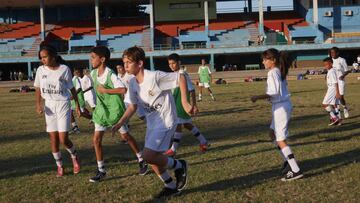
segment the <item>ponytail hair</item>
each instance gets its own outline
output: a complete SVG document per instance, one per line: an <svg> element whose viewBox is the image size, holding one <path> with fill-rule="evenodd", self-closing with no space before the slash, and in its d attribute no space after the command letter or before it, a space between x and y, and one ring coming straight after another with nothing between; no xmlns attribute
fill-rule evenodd
<svg viewBox="0 0 360 203"><path fill-rule="evenodd" d="M38 56L41 61L41 59L40 52L43 51L47 51L48 54L50 58L54 58L56 63L59 64L65 64L65 60L59 55L58 54L55 48L56 47L54 47L50 45L45 45L41 44L40 46L40 50L39 49Z"/></svg>
<svg viewBox="0 0 360 203"><path fill-rule="evenodd" d="M287 52L281 52L276 49L272 48L270 48L262 53L262 58L268 59L276 62L274 63L279 67L281 74L281 79L284 80L285 80L287 75L288 75L288 71L292 64L292 60L293 61Z"/></svg>

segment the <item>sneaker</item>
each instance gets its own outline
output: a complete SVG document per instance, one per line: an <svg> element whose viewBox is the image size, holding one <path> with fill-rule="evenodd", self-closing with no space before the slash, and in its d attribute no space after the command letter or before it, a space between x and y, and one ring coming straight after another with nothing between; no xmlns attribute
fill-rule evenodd
<svg viewBox="0 0 360 203"><path fill-rule="evenodd" d="M344 118L349 118L349 113L348 109L344 108L343 110Z"/></svg>
<svg viewBox="0 0 360 203"><path fill-rule="evenodd" d="M205 153L208 149L210 146L210 144L206 143L205 144L201 144L199 145L200 151L200 152Z"/></svg>
<svg viewBox="0 0 360 203"><path fill-rule="evenodd" d="M89 181L93 183L102 181L106 176L106 172L102 172L98 170L95 176L89 179Z"/></svg>
<svg viewBox="0 0 360 203"><path fill-rule="evenodd" d="M140 163L139 161L139 174L142 175L146 175L148 173L149 169L148 170L148 165L145 161L141 161Z"/></svg>
<svg viewBox="0 0 360 203"><path fill-rule="evenodd" d="M78 126L74 126L69 133L70 134L75 134L73 133L79 134L80 132L80 130Z"/></svg>
<svg viewBox="0 0 360 203"><path fill-rule="evenodd" d="M165 155L169 157L174 157L176 153L176 152L171 149L168 149L167 151L162 154Z"/></svg>
<svg viewBox="0 0 360 203"><path fill-rule="evenodd" d="M159 199L164 197L175 196L180 194L181 192L181 191L177 189L173 189L165 187L164 187L160 193L155 196L155 198Z"/></svg>
<svg viewBox="0 0 360 203"><path fill-rule="evenodd" d="M64 167L62 166L58 166L57 169L57 173L56 177L62 177L64 174Z"/></svg>
<svg viewBox="0 0 360 203"><path fill-rule="evenodd" d="M338 122L341 120L338 118L332 118L330 124L329 122L328 126L332 126L338 124Z"/></svg>
<svg viewBox="0 0 360 203"><path fill-rule="evenodd" d="M284 162L280 170L280 174L283 176L290 170L291 170L290 166L287 161L284 161Z"/></svg>
<svg viewBox="0 0 360 203"><path fill-rule="evenodd" d="M213 101L217 101L216 100L214 96L211 96L211 98Z"/></svg>
<svg viewBox="0 0 360 203"><path fill-rule="evenodd" d="M294 172L290 169L284 176L281 180L284 181L290 181L302 178L303 176L302 172L301 171L301 170L295 173L296 172Z"/></svg>
<svg viewBox="0 0 360 203"><path fill-rule="evenodd" d="M73 172L74 174L78 174L80 171L80 162L78 156L75 157L77 158L72 158L73 168Z"/></svg>
<svg viewBox="0 0 360 203"><path fill-rule="evenodd" d="M178 160L182 165L182 167L178 169L175 170L176 183L177 189L181 191L182 190L184 189L187 183L187 172L188 168L187 163L185 160Z"/></svg>

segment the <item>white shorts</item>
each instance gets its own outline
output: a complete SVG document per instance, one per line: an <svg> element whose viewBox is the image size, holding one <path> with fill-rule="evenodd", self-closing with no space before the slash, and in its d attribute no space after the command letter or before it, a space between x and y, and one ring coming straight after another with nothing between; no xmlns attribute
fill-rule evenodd
<svg viewBox="0 0 360 203"><path fill-rule="evenodd" d="M192 123L192 119L190 118L191 119L187 119L179 118L178 116L177 120L177 124L183 124Z"/></svg>
<svg viewBox="0 0 360 203"><path fill-rule="evenodd" d="M211 85L207 82L203 82L205 83L200 82L199 85L201 87L209 88L210 86Z"/></svg>
<svg viewBox="0 0 360 203"><path fill-rule="evenodd" d="M96 123L94 123L95 127L95 131L105 131L109 128L111 129L111 127L109 127L102 126ZM123 134L128 133L129 131L128 125L126 124L124 124L119 130L120 133Z"/></svg>
<svg viewBox="0 0 360 203"><path fill-rule="evenodd" d="M338 82L339 92L340 95L344 95L345 91L345 81L344 80L340 80L339 78Z"/></svg>
<svg viewBox="0 0 360 203"><path fill-rule="evenodd" d="M71 106L70 101L63 101L45 100L44 111L46 123L46 131L49 132L68 132L70 129L71 116L71 112L70 110Z"/></svg>
<svg viewBox="0 0 360 203"><path fill-rule="evenodd" d="M96 98L92 91L93 90L90 90L84 93L84 98L86 102L87 102L90 107L94 109L96 106Z"/></svg>
<svg viewBox="0 0 360 203"><path fill-rule="evenodd" d="M270 127L270 128L274 130L276 138L276 141L284 141L288 136L288 124L290 120L292 110L292 106L290 102L282 102L280 103L276 103L272 105L272 121Z"/></svg>
<svg viewBox="0 0 360 203"><path fill-rule="evenodd" d="M328 89L324 98L322 104L327 105L334 105L338 102L335 101L337 101L336 96L336 91L332 90L330 90Z"/></svg>
<svg viewBox="0 0 360 203"><path fill-rule="evenodd" d="M169 149L171 142L173 136L176 130L177 125L175 125L169 128L159 129L147 129L145 139L145 148L147 148L157 152L164 152Z"/></svg>

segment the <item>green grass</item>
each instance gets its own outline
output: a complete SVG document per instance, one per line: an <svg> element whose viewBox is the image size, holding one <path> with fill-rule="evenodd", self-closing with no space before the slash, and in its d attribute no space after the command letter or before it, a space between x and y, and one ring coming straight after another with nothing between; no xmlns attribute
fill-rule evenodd
<svg viewBox="0 0 360 203"><path fill-rule="evenodd" d="M328 116L321 106L326 86L324 80L290 81L289 86L294 107L290 129L289 143L305 175L303 179L287 183L281 183L278 174L282 159L268 139L267 135L271 117L270 111L271 105L265 101L260 101L254 104L249 101L250 95L264 93L265 82L233 84L213 87L217 102L208 102L209 97L205 94L205 101L198 104L201 112L193 121L212 144L210 150L200 155L196 139L188 133L183 137L178 156L189 161L189 181L188 186L181 196L172 198L170 202L282 202L286 201L297 202L357 202L360 198L359 188L360 176L360 126L359 81L348 79L346 99L350 105L351 118L344 121L342 126L328 127ZM88 182L89 177L93 176L96 169L95 155L92 146L92 127L82 118L80 125L82 134L70 136L78 149L82 162L82 172L77 175L71 174L71 164L69 156L63 148L62 150L66 173L64 178L55 178L56 167L50 151L50 142L45 131L44 117L40 117L35 114L34 94L8 93L8 89L0 89L0 202L138 202L151 201L153 196L162 189L162 183L154 173L144 176L137 175L138 167L134 156L127 145L121 144L117 137L113 137L108 133L104 140L105 159L108 169L108 179L98 184L92 184ZM135 117L131 122L131 133L138 141L140 146L143 146L145 126Z"/></svg>

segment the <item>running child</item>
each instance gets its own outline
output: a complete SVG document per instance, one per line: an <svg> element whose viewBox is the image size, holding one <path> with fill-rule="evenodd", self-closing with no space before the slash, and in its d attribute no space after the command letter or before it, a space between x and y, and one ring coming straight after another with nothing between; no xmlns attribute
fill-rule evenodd
<svg viewBox="0 0 360 203"><path fill-rule="evenodd" d="M336 114L335 108L337 99L341 98L340 97L338 82L338 78L336 74L336 70L333 67L333 59L330 57L328 57L323 60L324 66L328 71L327 74L326 78L326 82L328 87L327 91L322 103L326 111L329 112L330 116L330 121L329 126L335 125L337 124L341 124L341 120Z"/></svg>
<svg viewBox="0 0 360 203"><path fill-rule="evenodd" d="M92 79L91 78L89 69L83 69L83 76L81 79L81 84L82 90L84 94L84 99L87 104L94 110L96 105L96 97L94 88Z"/></svg>
<svg viewBox="0 0 360 203"><path fill-rule="evenodd" d="M107 128L111 127L119 121L125 111L125 106L119 94L124 94L127 90L125 86L111 69L106 66L106 65L110 59L110 50L104 46L98 46L91 49L91 63L94 69L91 74L96 92L96 106L93 115L93 120L95 127L93 139L98 168L96 175L88 180L91 182L98 182L104 179L106 175L105 163L104 162L102 146L102 139ZM126 140L132 150L138 158L140 170L139 171L140 175L145 175L148 170L147 164L143 161L142 155L137 145L136 140L129 134L128 125L125 123L118 128L122 139Z"/></svg>
<svg viewBox="0 0 360 203"><path fill-rule="evenodd" d="M40 47L39 58L43 65L38 68L36 74L34 85L36 93L35 92L36 100L36 112L40 115L45 114L46 128L50 138L52 153L57 165L57 177L62 177L64 174L64 170L61 153L59 149L60 142L66 149L69 152L72 159L73 167L73 173L76 174L80 172L80 165L78 156L74 145L68 137L68 133L70 129L70 121L71 117L70 106L70 100L71 94L74 99L76 106L77 115L80 116L80 108L75 90L72 81L72 75L70 70L64 63L61 57L58 55L56 50L51 46L44 45ZM46 100L45 101L43 106L42 99Z"/></svg>
<svg viewBox="0 0 360 203"><path fill-rule="evenodd" d="M338 82L340 97L339 101L343 108L344 117L347 118L349 117L349 112L346 103L344 95L345 93L345 78L351 71L348 67L345 59L339 56L340 52L340 51L338 47L332 47L329 51L330 56L333 60L333 67L336 71L338 79ZM340 115L338 115L341 119L341 116L340 109L336 108L337 113Z"/></svg>
<svg viewBox="0 0 360 203"><path fill-rule="evenodd" d="M270 69L267 75L267 85L266 94L254 96L251 97L252 102L256 102L257 100L264 99L269 100L272 104L272 120L269 135L271 139L279 150L284 159L284 163L282 169L282 173L285 176L280 180L285 181L295 180L304 177L289 146L287 145L286 140L288 136L288 124L290 120L292 109L292 104L290 100L290 95L288 91L286 78L291 62L287 54L274 49L268 49L262 53L263 63L266 69Z"/></svg>
<svg viewBox="0 0 360 203"><path fill-rule="evenodd" d="M176 109L174 99L171 94L171 90L179 86L182 96L182 103L186 112L193 112L192 107L186 99L187 90L185 77L177 72L173 73L167 73L159 71L151 71L144 69L145 61L145 54L143 49L135 46L124 51L123 56L124 65L127 72L135 76L130 82L129 87L129 99L130 103L126 111L117 124L113 127L112 132L114 133L125 124L136 111L137 106L141 106L145 112L147 125L143 155L146 162L151 164L152 168L165 185L164 189L155 197L159 198L179 194L185 188L187 181L187 172L188 166L186 160L177 160L163 155L170 145L171 139L176 129ZM175 169L176 183L172 178L168 172L168 169Z"/></svg>
<svg viewBox="0 0 360 203"><path fill-rule="evenodd" d="M172 92L175 100L177 116L177 127L173 138L173 142L171 148L167 150L164 154L168 156L175 156L178 147L183 134L182 133L182 126L191 132L198 140L200 144L200 152L206 152L208 148L208 143L204 136L201 133L197 127L192 124L191 116L186 113L182 105L181 100L182 102L180 88L178 87L172 90ZM168 62L170 69L174 72L178 72L184 75L187 83L187 89L189 93L187 97L188 102L191 97L191 105L195 113L197 112L196 99L195 90L188 74L180 69L180 56L175 53L168 56Z"/></svg>
<svg viewBox="0 0 360 203"><path fill-rule="evenodd" d="M212 80L211 73L210 69L209 68L206 64L206 63L205 59L202 59L201 62L202 65L198 67L199 81L199 97L198 101L202 101L202 91L203 87L208 90L209 93L213 101L215 101L215 98L210 88L210 84Z"/></svg>

